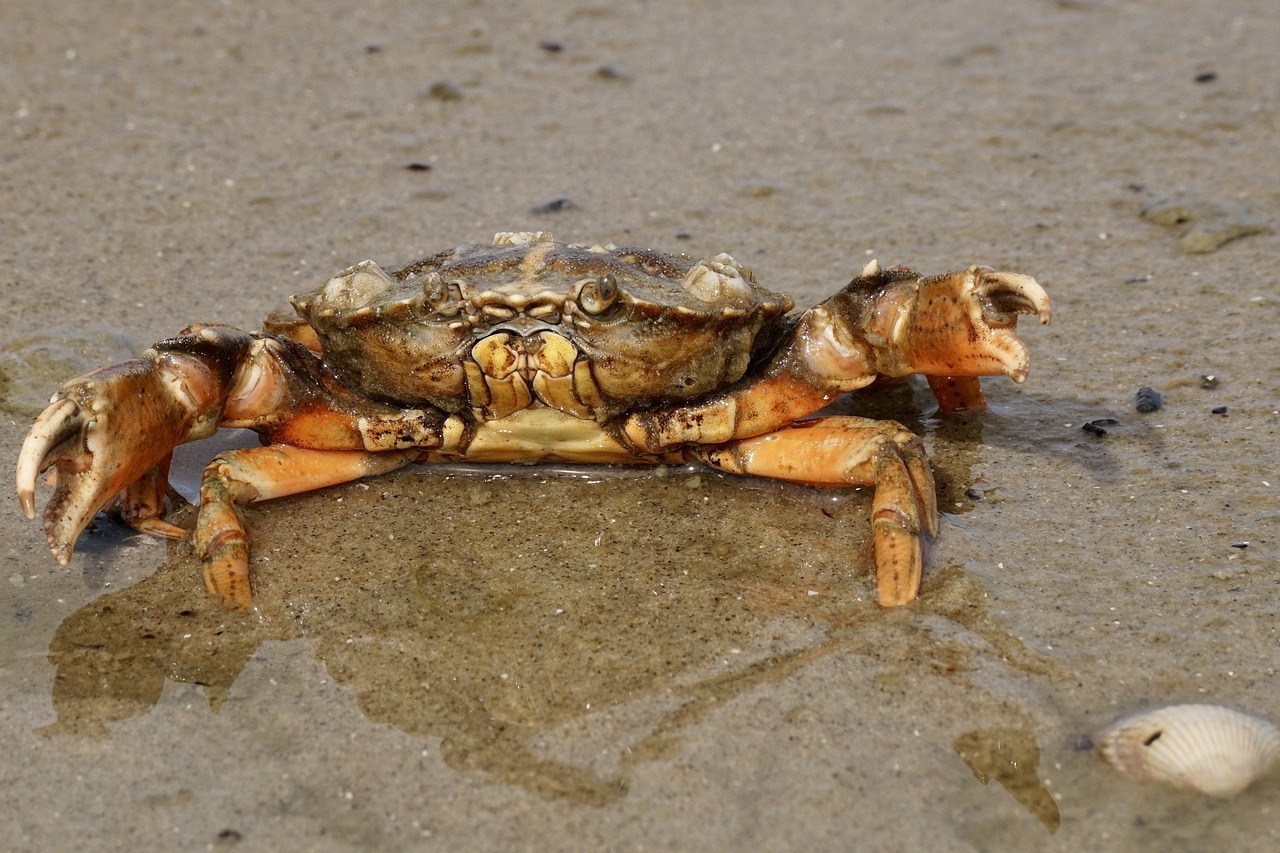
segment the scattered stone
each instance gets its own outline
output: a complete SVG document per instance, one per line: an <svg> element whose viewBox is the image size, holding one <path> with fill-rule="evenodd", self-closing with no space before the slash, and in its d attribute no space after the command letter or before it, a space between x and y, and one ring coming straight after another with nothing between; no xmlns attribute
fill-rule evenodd
<svg viewBox="0 0 1280 853"><path fill-rule="evenodd" d="M576 205L568 196L555 198L545 203L531 208L531 213L537 215L557 213L569 210L576 209Z"/></svg>
<svg viewBox="0 0 1280 853"><path fill-rule="evenodd" d="M1214 375L1201 375L1200 379L1201 379L1200 387L1207 390L1212 390L1217 388L1220 382L1220 380Z"/></svg>
<svg viewBox="0 0 1280 853"><path fill-rule="evenodd" d="M1102 437L1108 433L1107 427L1119 425L1120 421L1115 418L1100 418L1088 422L1082 425L1082 430L1096 436Z"/></svg>
<svg viewBox="0 0 1280 853"><path fill-rule="evenodd" d="M605 64L598 67L595 72L595 76L600 79L616 81L627 81L631 79L629 74L617 66L612 64Z"/></svg>
<svg viewBox="0 0 1280 853"><path fill-rule="evenodd" d="M1226 415L1229 410L1227 406L1223 405L1224 406L1218 406L1211 409L1211 413L1217 415Z"/></svg>
<svg viewBox="0 0 1280 853"><path fill-rule="evenodd" d="M463 96L463 92L460 86L454 83L446 81L441 81L432 84L428 90L427 96L433 99L443 101L454 101L461 100Z"/></svg>
<svg viewBox="0 0 1280 853"><path fill-rule="evenodd" d="M1163 398L1161 394L1148 386L1143 386L1135 393L1135 407L1138 412L1143 413L1148 413L1156 411L1162 408L1163 402Z"/></svg>

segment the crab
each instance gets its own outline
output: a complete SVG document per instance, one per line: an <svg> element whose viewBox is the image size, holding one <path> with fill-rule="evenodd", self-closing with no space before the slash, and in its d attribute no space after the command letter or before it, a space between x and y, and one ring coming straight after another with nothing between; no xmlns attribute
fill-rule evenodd
<svg viewBox="0 0 1280 853"><path fill-rule="evenodd" d="M925 544L939 533L934 481L921 439L896 422L816 413L841 396L884 378L923 374L946 412L985 408L978 376L1005 374L1021 384L1030 360L1015 330L1019 313L1050 321L1049 297L1033 278L980 266L928 278L906 267L882 268L873 260L839 293L797 315L791 298L758 285L751 271L725 253L701 261L646 249L562 244L541 232L498 233L491 246L461 246L388 272L369 260L344 270L313 292L291 298L297 316L272 315L257 334L222 325L193 325L129 361L70 380L52 398L27 435L17 466L17 493L26 516L34 519L36 479L51 467L53 490L42 521L53 558L65 565L89 520L113 502L124 522L138 530L174 539L187 533L165 519L169 461L176 445L209 437L220 427L252 429L262 436L265 446L220 452L203 471L193 540L208 591L232 609L252 606L248 539L236 507L436 461L704 464L720 471L825 486L873 485L871 520L878 603L904 605L919 595Z"/></svg>

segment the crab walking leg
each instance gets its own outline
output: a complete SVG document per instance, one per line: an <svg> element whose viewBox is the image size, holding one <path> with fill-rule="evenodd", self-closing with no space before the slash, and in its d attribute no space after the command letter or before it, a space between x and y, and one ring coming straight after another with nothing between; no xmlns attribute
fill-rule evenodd
<svg viewBox="0 0 1280 853"><path fill-rule="evenodd" d="M227 606L247 610L252 600L248 566L248 538L234 506L296 494L395 470L414 460L420 453L416 450L377 452L342 450L316 450L285 445L228 451L220 454L204 469L200 494L201 502L194 534L195 549L202 562L206 588Z"/></svg>
<svg viewBox="0 0 1280 853"><path fill-rule="evenodd" d="M117 501L122 521L139 532L170 539L182 539L186 534L186 530L164 520L165 503L169 482L168 477L172 456L170 452L154 466L122 491Z"/></svg>
<svg viewBox="0 0 1280 853"><path fill-rule="evenodd" d="M988 408L978 376L925 376L927 382L939 405L939 410L944 413L981 412Z"/></svg>
<svg viewBox="0 0 1280 853"><path fill-rule="evenodd" d="M872 518L879 604L886 607L906 604L917 597L921 579L923 558L922 535L937 536L938 520L934 483L921 440L896 422L849 417L826 417L800 422L768 434L713 446L689 447L687 454L723 471L818 485L875 485Z"/></svg>

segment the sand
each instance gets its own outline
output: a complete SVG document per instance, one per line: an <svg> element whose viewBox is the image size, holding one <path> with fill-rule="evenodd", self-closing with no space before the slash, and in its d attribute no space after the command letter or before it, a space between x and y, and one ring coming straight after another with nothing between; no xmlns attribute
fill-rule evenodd
<svg viewBox="0 0 1280 853"><path fill-rule="evenodd" d="M871 257L936 273L978 262L1037 276L1054 299L1053 325L1023 324L1034 365L1026 385L988 379L989 413L938 417L921 384L860 395L844 409L899 419L926 438L946 514L918 604L888 613L873 605L866 491L838 497L680 469L654 473L412 471L249 509L259 610L224 614L205 596L188 546L159 543L99 518L67 568L54 563L14 498L1 504L0 661L0 847L7 849L442 849L1270 850L1280 846L1279 778L1224 802L1125 781L1090 752L1091 736L1121 714L1174 701L1210 701L1280 718L1276 671L1280 373L1276 273L1280 249L1280 9L1272 0L827 3L319 3L295 10L236 2L50 2L5 11L0 29L2 271L6 308L0 315L0 461L11 469L34 412L65 377L127 356L195 321L250 327L343 267L369 257L391 266L503 230L546 230L565 240L641 244L705 257L726 250L806 305L835 290ZM178 482L189 491L208 449L192 448ZM1134 411L1141 386L1164 394L1159 412Z"/></svg>

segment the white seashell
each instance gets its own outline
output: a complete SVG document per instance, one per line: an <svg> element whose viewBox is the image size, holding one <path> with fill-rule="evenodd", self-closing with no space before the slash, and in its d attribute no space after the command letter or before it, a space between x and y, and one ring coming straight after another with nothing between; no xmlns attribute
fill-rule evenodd
<svg viewBox="0 0 1280 853"><path fill-rule="evenodd" d="M1124 775L1139 781L1159 781L1177 788L1222 797L1234 795L1271 770L1280 758L1280 731L1267 720L1220 706L1196 704L1170 706L1121 719L1100 734L1097 740L1097 753Z"/></svg>

